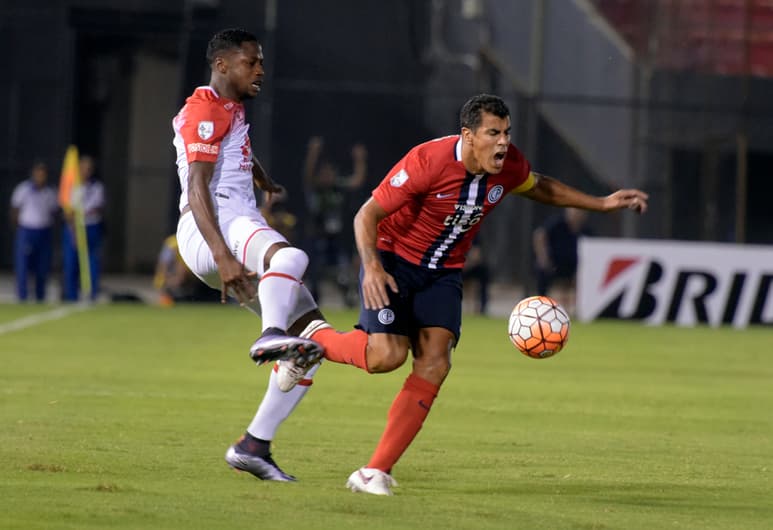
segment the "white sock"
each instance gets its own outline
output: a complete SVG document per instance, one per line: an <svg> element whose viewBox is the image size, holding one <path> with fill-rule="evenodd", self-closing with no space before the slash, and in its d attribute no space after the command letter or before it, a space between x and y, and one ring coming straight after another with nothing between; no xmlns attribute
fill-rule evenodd
<svg viewBox="0 0 773 530"><path fill-rule="evenodd" d="M270 327L275 327L286 331L288 326L288 319L290 312L296 307L300 282L308 264L308 257L302 250L292 247L284 247L275 252L271 259L270 266L261 278L258 288L258 295L262 312L262 329L264 330Z"/></svg>
<svg viewBox="0 0 773 530"><path fill-rule="evenodd" d="M299 384L288 392L281 392L276 383L276 372L272 369L266 392L254 418L248 427L247 432L257 438L268 441L273 440L278 428L296 407L309 390L312 377L321 364L317 364L309 370L302 383L308 380L308 384Z"/></svg>

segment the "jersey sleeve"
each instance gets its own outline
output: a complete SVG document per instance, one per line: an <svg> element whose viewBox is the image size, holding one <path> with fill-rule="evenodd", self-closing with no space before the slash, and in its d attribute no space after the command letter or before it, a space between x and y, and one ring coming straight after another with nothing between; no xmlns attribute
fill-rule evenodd
<svg viewBox="0 0 773 530"><path fill-rule="evenodd" d="M185 145L185 150L188 163L196 161L215 162L219 154L221 142L230 129L231 115L216 102L206 101L195 101L186 105L178 118L181 119L180 133Z"/></svg>
<svg viewBox="0 0 773 530"><path fill-rule="evenodd" d="M372 196L381 207L389 214L393 213L406 204L412 201L415 196L425 194L429 186L429 181L426 161L418 150L414 149L396 164L378 186L374 189Z"/></svg>
<svg viewBox="0 0 773 530"><path fill-rule="evenodd" d="M512 174L515 180L515 186L510 192L514 194L522 194L532 189L536 184L537 179L536 174L531 171L531 167L529 162L520 150L512 144L508 150L507 157L505 163L505 170Z"/></svg>
<svg viewBox="0 0 773 530"><path fill-rule="evenodd" d="M16 186L12 194L11 201L11 207L17 209L21 207L24 201L27 191L26 186L22 183Z"/></svg>
<svg viewBox="0 0 773 530"><path fill-rule="evenodd" d="M528 171L525 179L511 191L516 194L521 194L530 190L536 185L536 176L534 172Z"/></svg>

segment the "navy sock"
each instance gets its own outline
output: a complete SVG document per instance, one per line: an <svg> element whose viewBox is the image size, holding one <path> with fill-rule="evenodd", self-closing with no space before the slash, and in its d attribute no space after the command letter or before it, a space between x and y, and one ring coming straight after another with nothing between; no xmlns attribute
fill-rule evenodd
<svg viewBox="0 0 773 530"><path fill-rule="evenodd" d="M264 457L270 455L270 441L263 440L252 436L248 431L244 435L237 445L242 450L253 455Z"/></svg>

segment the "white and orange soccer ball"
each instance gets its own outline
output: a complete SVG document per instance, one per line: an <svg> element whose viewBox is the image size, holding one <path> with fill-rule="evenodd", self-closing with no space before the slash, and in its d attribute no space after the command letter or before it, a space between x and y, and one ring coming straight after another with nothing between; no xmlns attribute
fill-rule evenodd
<svg viewBox="0 0 773 530"><path fill-rule="evenodd" d="M519 351L532 358L546 358L557 354L566 344L569 337L570 319L566 310L553 299L547 296L531 296L520 301L516 304L510 315L508 325L509 338Z"/></svg>

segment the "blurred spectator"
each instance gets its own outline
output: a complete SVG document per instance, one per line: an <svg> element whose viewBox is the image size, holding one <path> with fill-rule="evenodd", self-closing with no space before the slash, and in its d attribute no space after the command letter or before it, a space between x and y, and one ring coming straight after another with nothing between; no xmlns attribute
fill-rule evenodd
<svg viewBox="0 0 773 530"><path fill-rule="evenodd" d="M587 212L576 208L565 208L561 213L551 217L533 232L533 244L536 262L537 288L538 294L551 296L569 312L574 314L575 304L575 293L578 258L577 246L579 237L591 235L591 231L587 223Z"/></svg>
<svg viewBox="0 0 773 530"><path fill-rule="evenodd" d="M105 202L104 185L95 178L95 161L91 156L85 155L80 158L80 173L82 181L82 196L85 220L88 251L88 257L91 279L91 300L96 299L100 290L101 254L103 235L103 213ZM71 211L66 217L66 222L63 232L63 280L62 297L63 301L78 301L80 289L80 273L75 230Z"/></svg>
<svg viewBox="0 0 773 530"><path fill-rule="evenodd" d="M35 299L39 302L45 301L47 281L50 270L53 247L52 232L58 205L56 191L47 184L48 168L43 162L37 161L32 165L29 177L17 185L12 194L11 201L11 223L16 229L14 255L17 295L20 302L28 299L28 272L33 271L35 282Z"/></svg>
<svg viewBox="0 0 773 530"><path fill-rule="evenodd" d="M187 301L193 298L196 285L200 283L187 267L179 253L176 235L172 234L164 240L158 257L154 277L154 287L158 293L158 301L159 305L167 307L173 306L178 301Z"/></svg>
<svg viewBox="0 0 773 530"><path fill-rule="evenodd" d="M465 288L470 284L470 280L474 281L477 288L477 302L476 307L477 313L483 315L487 314L488 302L489 280L489 269L483 257L484 255L480 240L480 234L474 240L472 246L468 252L463 270L463 284Z"/></svg>
<svg viewBox="0 0 773 530"><path fill-rule="evenodd" d="M343 176L332 160L322 156L324 143L323 139L319 136L310 138L306 157L304 175L305 189L310 221L307 234L312 249L308 278L309 289L320 304L320 282L326 277L332 275L345 303L351 307L357 303L357 278L351 232L353 216L353 204L352 195L363 186L367 175L367 149L361 144L354 145L351 150L352 164L352 174Z"/></svg>

